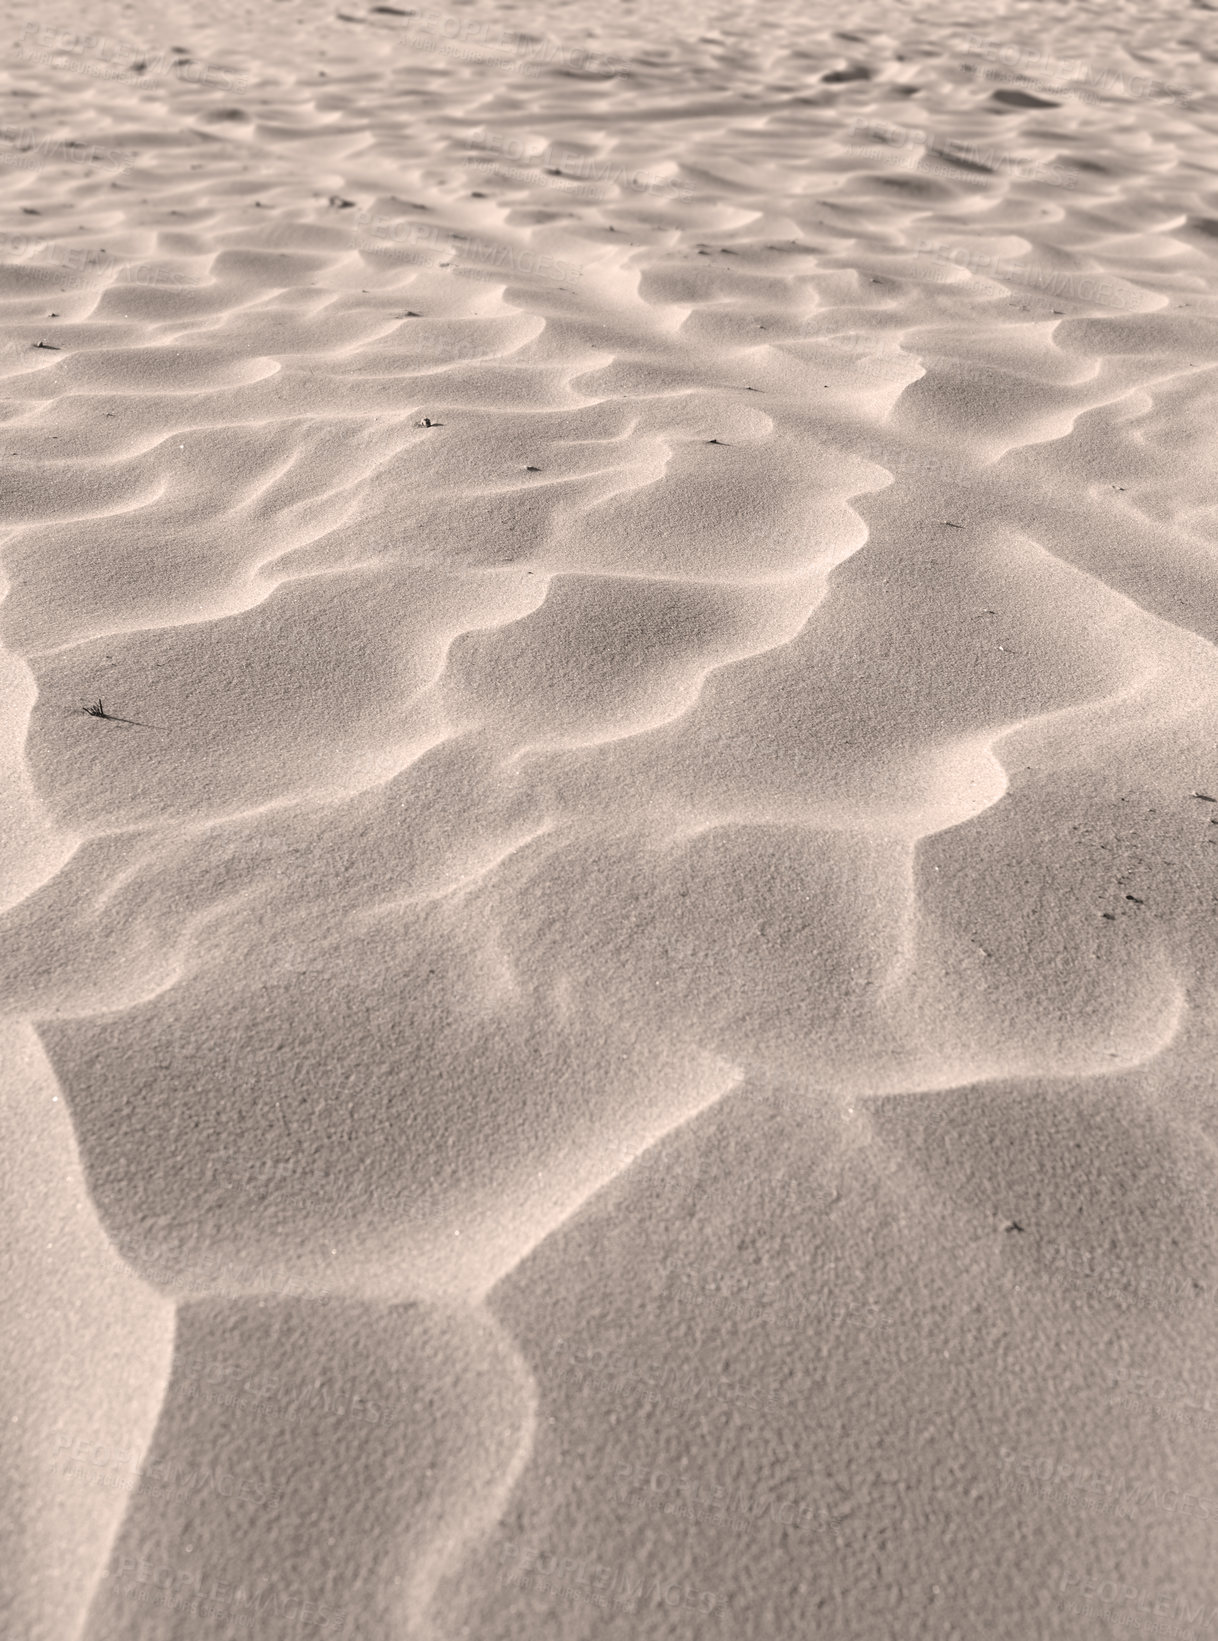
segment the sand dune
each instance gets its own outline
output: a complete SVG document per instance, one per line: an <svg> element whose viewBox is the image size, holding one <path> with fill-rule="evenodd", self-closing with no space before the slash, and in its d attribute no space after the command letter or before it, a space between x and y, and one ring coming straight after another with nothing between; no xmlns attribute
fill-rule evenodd
<svg viewBox="0 0 1218 1641"><path fill-rule="evenodd" d="M5 320L0 638L0 958L8 1219L6 1608L29 1641L561 1636L1104 1637L1159 1620L1205 1635L1216 1621L1214 1130L1218 672L1212 436L1218 375L1213 7L1006 6L1000 16L794 8L609 12L347 4L139 8L102 1L86 19L19 6L0 68L0 304Z"/></svg>

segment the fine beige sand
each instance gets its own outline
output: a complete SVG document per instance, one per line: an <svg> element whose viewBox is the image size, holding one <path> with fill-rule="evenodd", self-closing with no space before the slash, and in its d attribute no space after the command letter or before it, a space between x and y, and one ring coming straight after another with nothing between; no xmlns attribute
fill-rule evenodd
<svg viewBox="0 0 1218 1641"><path fill-rule="evenodd" d="M0 55L0 684L3 1631L15 1641L1070 1641L1218 1634L1218 68L1215 0L950 6L468 4L15 2Z"/></svg>

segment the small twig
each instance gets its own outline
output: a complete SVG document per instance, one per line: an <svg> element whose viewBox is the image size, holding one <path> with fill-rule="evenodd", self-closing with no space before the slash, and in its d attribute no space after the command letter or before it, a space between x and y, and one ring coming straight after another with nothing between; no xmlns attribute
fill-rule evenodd
<svg viewBox="0 0 1218 1641"><path fill-rule="evenodd" d="M137 727L150 727L156 729L163 727L150 725L141 721L127 719L110 713L105 709L101 697L94 704L83 707L79 709L82 714L105 720L133 725Z"/></svg>

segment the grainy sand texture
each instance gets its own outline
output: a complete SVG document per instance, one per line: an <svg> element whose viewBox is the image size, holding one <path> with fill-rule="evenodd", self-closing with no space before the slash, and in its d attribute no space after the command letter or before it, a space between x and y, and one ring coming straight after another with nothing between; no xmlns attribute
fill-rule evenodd
<svg viewBox="0 0 1218 1641"><path fill-rule="evenodd" d="M1218 1633L1218 2L699 4L318 0L13 0L0 49L0 1213L0 1629L18 1641L1076 1641Z"/></svg>

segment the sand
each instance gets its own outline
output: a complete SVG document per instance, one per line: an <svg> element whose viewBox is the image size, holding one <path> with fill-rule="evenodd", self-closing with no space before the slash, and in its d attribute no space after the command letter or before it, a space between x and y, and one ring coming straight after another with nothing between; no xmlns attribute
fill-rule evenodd
<svg viewBox="0 0 1218 1641"><path fill-rule="evenodd" d="M0 729L4 1633L22 1641L574 1640L983 1641L1218 1633L1218 1106L1218 504L1213 479L1218 380L1218 21L1213 3L987 7L377 6L362 0L14 5L1 58Z"/></svg>

